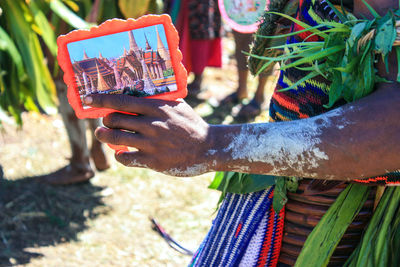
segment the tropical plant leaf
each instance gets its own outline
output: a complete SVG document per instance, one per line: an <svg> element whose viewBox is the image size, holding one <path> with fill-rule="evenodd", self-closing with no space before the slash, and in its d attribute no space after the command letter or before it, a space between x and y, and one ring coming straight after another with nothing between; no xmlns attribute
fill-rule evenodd
<svg viewBox="0 0 400 267"><path fill-rule="evenodd" d="M2 27L0 27L0 50L7 51L15 64L18 72L18 78L20 82L24 82L27 78L23 64L23 61L19 52L13 41Z"/></svg>
<svg viewBox="0 0 400 267"><path fill-rule="evenodd" d="M21 54L27 73L30 78L30 89L35 91L35 96L41 107L48 113L53 115L56 111L56 95L54 82L44 61L44 57L39 40L35 32L32 31L31 26L25 19L24 13L29 16L29 12L30 12L26 6L22 5L20 1L7 0L3 2L9 11L6 15L7 20L15 36L16 43Z"/></svg>
<svg viewBox="0 0 400 267"><path fill-rule="evenodd" d="M50 25L45 15L40 9L36 3L36 0L31 0L27 3L29 3L29 7L31 11L35 22L41 30L41 36L46 45L49 49L53 56L56 56L57 52L57 48L56 37L54 33L54 30Z"/></svg>
<svg viewBox="0 0 400 267"><path fill-rule="evenodd" d="M77 29L87 29L95 25L93 24L88 23L74 13L59 0L50 0L50 6L51 10L64 20L66 22L73 27Z"/></svg>
<svg viewBox="0 0 400 267"><path fill-rule="evenodd" d="M75 12L78 12L80 8L79 9L79 5L77 5L74 1L70 0L63 0L64 3Z"/></svg>

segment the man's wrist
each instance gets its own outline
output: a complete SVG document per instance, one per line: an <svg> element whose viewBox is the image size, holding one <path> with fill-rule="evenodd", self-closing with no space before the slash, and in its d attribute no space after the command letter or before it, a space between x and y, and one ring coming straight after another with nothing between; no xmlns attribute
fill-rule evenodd
<svg viewBox="0 0 400 267"><path fill-rule="evenodd" d="M230 150L227 149L231 143L233 138L240 132L240 125L210 125L209 128L207 140L207 148L205 161L209 164L210 171L229 171L229 165L233 164L232 161L232 156Z"/></svg>
<svg viewBox="0 0 400 267"><path fill-rule="evenodd" d="M219 134L219 130L217 125L211 125L210 123L209 127L206 140L205 141L205 150L203 154L204 156L203 162L204 162L210 167L208 167L210 171L217 171L217 167L220 161L219 156L220 151L220 147L218 145Z"/></svg>

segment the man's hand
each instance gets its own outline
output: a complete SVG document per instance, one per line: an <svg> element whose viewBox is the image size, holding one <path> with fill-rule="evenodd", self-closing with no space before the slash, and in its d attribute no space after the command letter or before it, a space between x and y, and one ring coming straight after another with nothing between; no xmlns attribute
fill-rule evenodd
<svg viewBox="0 0 400 267"><path fill-rule="evenodd" d="M209 136L209 125L187 104L183 100L173 101L139 98L123 95L96 95L85 98L85 103L93 107L114 109L129 114L113 113L104 118L103 122L106 127L101 127L96 130L95 135L102 142L117 145L122 145L137 149L136 151L115 153L116 160L126 166L150 168L173 176L194 176L212 170L212 161L208 154L213 141Z"/></svg>

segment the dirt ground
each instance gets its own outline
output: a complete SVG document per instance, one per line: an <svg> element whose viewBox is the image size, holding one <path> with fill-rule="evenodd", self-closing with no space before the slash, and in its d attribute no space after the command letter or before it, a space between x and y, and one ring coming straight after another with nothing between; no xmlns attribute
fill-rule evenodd
<svg viewBox="0 0 400 267"><path fill-rule="evenodd" d="M0 135L0 161L4 174L0 170L0 266L186 266L191 257L175 252L151 227L149 216L154 217L172 237L185 247L193 251L198 247L210 227L220 193L206 188L215 174L211 173L193 178L175 178L148 170L136 168L126 168L115 161L111 150L106 150L113 167L104 172L98 172L90 182L84 184L58 187L39 184L32 181L32 177L49 173L67 165L70 154L67 136L60 117L26 113L23 117L23 126L20 130L16 126L5 124ZM201 96L204 100L191 103L199 113L211 123L232 123L231 110L216 107L219 100L236 89L237 77L233 56L234 44L230 38L224 40L224 65L222 69L205 69L205 89ZM249 89L253 93L255 85L255 78L249 78ZM265 90L270 94L274 79L271 78ZM255 120L266 120L265 112Z"/></svg>

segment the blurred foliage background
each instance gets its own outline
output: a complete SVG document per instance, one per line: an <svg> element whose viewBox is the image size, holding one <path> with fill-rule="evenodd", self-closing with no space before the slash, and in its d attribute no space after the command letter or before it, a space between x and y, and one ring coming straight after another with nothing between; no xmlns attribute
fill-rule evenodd
<svg viewBox="0 0 400 267"><path fill-rule="evenodd" d="M55 80L62 79L62 74L56 61L57 50L56 39L58 35L66 33L74 29L88 28L111 18L135 18L150 13L154 14L162 12L162 0L156 0L37 0L1 0L0 5L0 125L4 122L22 124L21 114L25 111L32 111L53 114L57 112L57 102Z"/></svg>

